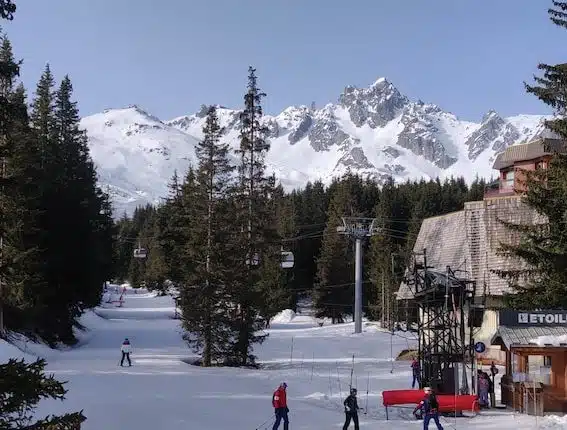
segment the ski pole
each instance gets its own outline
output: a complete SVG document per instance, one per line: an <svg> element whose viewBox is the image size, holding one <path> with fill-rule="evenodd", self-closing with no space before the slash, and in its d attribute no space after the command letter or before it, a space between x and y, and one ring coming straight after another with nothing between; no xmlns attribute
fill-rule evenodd
<svg viewBox="0 0 567 430"><path fill-rule="evenodd" d="M354 367L354 362L355 356L353 353L352 359L352 363L350 375L350 387L348 388L352 388L353 377Z"/></svg>
<svg viewBox="0 0 567 430"><path fill-rule="evenodd" d="M367 382L366 399L366 401L364 413L366 416L367 412L368 406L369 386L369 373L368 371Z"/></svg>
<svg viewBox="0 0 567 430"><path fill-rule="evenodd" d="M255 429L256 430L261 430L261 426L262 427L273 420L272 416L271 418L268 419L262 423L258 425Z"/></svg>

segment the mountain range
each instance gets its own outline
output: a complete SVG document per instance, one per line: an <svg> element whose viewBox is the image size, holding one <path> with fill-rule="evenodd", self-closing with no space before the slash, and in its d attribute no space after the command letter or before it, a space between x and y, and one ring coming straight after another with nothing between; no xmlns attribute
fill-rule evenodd
<svg viewBox="0 0 567 430"><path fill-rule="evenodd" d="M495 155L511 145L524 143L549 134L544 127L545 115L522 115L503 117L493 110L488 111L479 123L464 121L436 105L408 99L387 78L380 78L367 88L347 86L337 100L320 108L313 106L290 106L276 116L264 115L271 145L266 161L269 173L274 172L286 190L300 188L308 182L320 179L325 183L350 171L380 182L391 176L397 181L411 179L462 176L469 182L477 176L489 179L493 176L492 163ZM202 106L199 112L169 120L160 119L134 104L126 108L110 109L81 119L81 127L87 131L91 155L96 165L100 184L111 196L116 217L132 212L136 206L163 201L168 192L168 184L174 172L183 177L190 164L196 164L195 145L202 136L207 107ZM218 105L218 115L224 130L223 139L235 149L239 146L239 110Z"/></svg>

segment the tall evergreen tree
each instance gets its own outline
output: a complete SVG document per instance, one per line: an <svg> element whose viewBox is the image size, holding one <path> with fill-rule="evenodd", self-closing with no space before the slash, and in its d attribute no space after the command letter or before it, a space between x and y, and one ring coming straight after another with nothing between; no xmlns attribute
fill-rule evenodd
<svg viewBox="0 0 567 430"><path fill-rule="evenodd" d="M27 116L21 109L18 101L15 96L16 80L19 75L19 63L14 60L11 43L6 36L2 35L0 51L0 335L4 335L5 323L4 317L5 305L16 303L23 293L21 265L17 271L18 260L23 252L20 236L22 226L21 222L22 208L19 201L18 184L21 178L18 174L17 168L14 164L14 160L17 155L17 137L22 137L17 134L18 123L26 120Z"/></svg>
<svg viewBox="0 0 567 430"><path fill-rule="evenodd" d="M111 276L113 248L113 224L108 197L96 185L96 173L88 151L86 135L79 127L79 113L75 102L71 100L73 86L66 76L56 92L53 88L53 77L48 65L39 81L32 110L31 121L37 141L35 148L39 166L36 178L40 198L39 207L37 243L41 253L42 266L37 269L45 285L37 285L31 294L35 304L30 316L36 329L44 339L51 343L58 341L72 344L75 340L72 328L85 308L95 306L99 302L104 281Z"/></svg>
<svg viewBox="0 0 567 430"><path fill-rule="evenodd" d="M179 180L177 173L175 171L169 185L169 195L164 205L158 209L159 239L161 250L163 254L165 265L167 269L167 278L176 286L180 286L184 281L182 258L182 254L183 244L186 239L186 226L183 220L186 209L185 203L190 203L188 199L183 199L182 192L182 185ZM188 173L193 177L193 171L190 167Z"/></svg>
<svg viewBox="0 0 567 430"><path fill-rule="evenodd" d="M384 318L384 321L389 320L395 303L393 292L399 287L399 273L403 272L404 254L408 240L407 233L412 210L412 202L404 192L405 187L395 184L392 179L383 184L379 200L375 206L374 215L379 232L371 238L369 254L369 272L375 288L370 290L368 296L371 303L370 314L374 317ZM409 246L413 247L413 243Z"/></svg>
<svg viewBox="0 0 567 430"><path fill-rule="evenodd" d="M159 208L152 217L151 224L147 229L148 238L147 247L148 253L144 276L147 288L160 293L160 295L165 295L168 287L168 268L166 263L165 256L160 237L160 227Z"/></svg>
<svg viewBox="0 0 567 430"><path fill-rule="evenodd" d="M97 174L89 152L86 133L79 126L80 119L77 104L72 98L73 88L69 77L65 75L56 94L55 116L58 142L65 164L65 204L68 210L63 218L67 218L66 226L67 230L65 251L67 263L75 267L67 274L69 284L74 286L72 290L79 294L75 297L80 312L99 303L103 284L112 274L112 242L114 233L111 207L108 197L97 185Z"/></svg>
<svg viewBox="0 0 567 430"><path fill-rule="evenodd" d="M270 244L271 252L270 258L264 260L258 289L262 292L259 310L268 327L271 319L283 309L295 307L294 295L292 290L293 268L282 269L283 253L292 244L285 242L279 250L275 244ZM296 232L295 225L295 211L292 199L286 198L283 188L280 184L274 190L273 194L268 198L268 202L271 207L268 212L272 217L270 224L274 225L279 238L289 238L294 236ZM293 248L289 248L292 252Z"/></svg>
<svg viewBox="0 0 567 430"><path fill-rule="evenodd" d="M297 290L311 293L315 281L317 270L317 264L316 260L320 253L322 238L322 232L326 225L328 202L327 193L323 184L320 180L313 183L307 183L304 189L296 194L298 217L298 221L297 234L301 239L294 242L295 257L294 276L294 285Z"/></svg>
<svg viewBox="0 0 567 430"><path fill-rule="evenodd" d="M145 258L139 258L134 255L134 249L145 249L146 252L154 250L157 245L154 241L154 227L156 215L156 208L148 203L146 206L137 208L134 213L132 221L132 234L128 239L132 244L130 258L130 263L128 269L128 281L134 288L143 287L148 287L148 265L153 264L154 258L158 257L157 255L149 256Z"/></svg>
<svg viewBox="0 0 567 430"><path fill-rule="evenodd" d="M360 199L362 187L362 183L358 177L348 175L339 181L331 198L327 215L328 217L321 248L321 253L317 261L317 281L314 292L314 301L318 317L331 317L334 322L343 322L344 313L352 313L354 299L354 260L353 243L346 237L337 233L336 229L342 224L342 217L354 217L363 215L360 206Z"/></svg>
<svg viewBox="0 0 567 430"><path fill-rule="evenodd" d="M52 167L52 170L56 170L61 166L56 163L60 160L57 146L55 116L55 81L49 64L47 64L38 82L32 107L30 118L39 145L41 157L41 168L45 170ZM46 176L52 177L51 172L46 172Z"/></svg>
<svg viewBox="0 0 567 430"><path fill-rule="evenodd" d="M229 162L229 146L220 142L222 132L215 107L211 106L208 110L203 132L204 137L196 147L198 165L193 193L193 203L192 218L188 225L190 241L186 247L187 257L194 263L181 290L182 322L187 334L186 339L194 350L202 354L202 365L207 366L224 361L232 355L233 326L230 309L230 292L226 275L231 269L228 265L231 251L230 240L233 235L232 214L229 210L229 194L232 188L232 173L234 169Z"/></svg>
<svg viewBox="0 0 567 430"><path fill-rule="evenodd" d="M274 224L273 207L268 201L274 195L275 179L265 174L265 157L270 147L266 138L268 129L262 122L262 111L261 102L265 94L257 86L256 70L250 66L249 70L247 91L244 97L245 106L240 116L241 125L240 138L240 148L236 151L240 158L238 169L238 186L234 200L236 225L241 230L233 252L234 278L232 282L234 295L237 305L237 313L235 321L238 331L238 336L234 346L236 362L242 366L254 361L252 351L253 343L262 342L265 336L257 333L263 326L266 315L262 315L258 300L264 295L262 290L278 284L280 278L279 267L281 257L276 225Z"/></svg>

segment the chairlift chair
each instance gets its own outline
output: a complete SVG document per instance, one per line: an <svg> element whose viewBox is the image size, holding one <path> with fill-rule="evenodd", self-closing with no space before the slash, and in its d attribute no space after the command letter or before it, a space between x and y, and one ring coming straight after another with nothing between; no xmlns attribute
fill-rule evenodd
<svg viewBox="0 0 567 430"><path fill-rule="evenodd" d="M281 254L281 267L285 269L293 268L294 266L294 256L293 252L289 251L283 251L282 249Z"/></svg>
<svg viewBox="0 0 567 430"><path fill-rule="evenodd" d="M134 249L134 258L136 258L145 259L147 256L147 250L144 248L138 248Z"/></svg>
<svg viewBox="0 0 567 430"><path fill-rule="evenodd" d="M251 265L255 266L259 265L260 261L260 258L258 253L254 253L251 261L249 255L247 255L246 261L246 265Z"/></svg>

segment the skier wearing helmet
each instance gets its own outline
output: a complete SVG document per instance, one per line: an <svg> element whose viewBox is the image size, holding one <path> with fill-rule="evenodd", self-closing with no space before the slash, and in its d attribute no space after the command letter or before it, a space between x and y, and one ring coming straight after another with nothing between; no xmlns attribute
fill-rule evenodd
<svg viewBox="0 0 567 430"><path fill-rule="evenodd" d="M132 365L130 357L131 350L131 346L130 342L128 338L127 339L126 337L121 346L121 351L122 355L121 357L120 366L123 366L125 358L126 359L127 359L129 367L130 366Z"/></svg>
<svg viewBox="0 0 567 430"><path fill-rule="evenodd" d="M359 430L359 425L358 412L361 408L358 406L356 397L357 393L357 388L350 388L350 395L346 398L344 402L345 412L345 422L342 430L347 430L350 424L351 419L354 423L355 430Z"/></svg>
<svg viewBox="0 0 567 430"><path fill-rule="evenodd" d="M272 402L275 412L275 421L273 426L273 430L277 430L283 418L284 430L288 430L289 426L289 422L288 415L289 409L287 406L287 397L286 392L287 384L283 381L278 388L274 393L272 398Z"/></svg>

